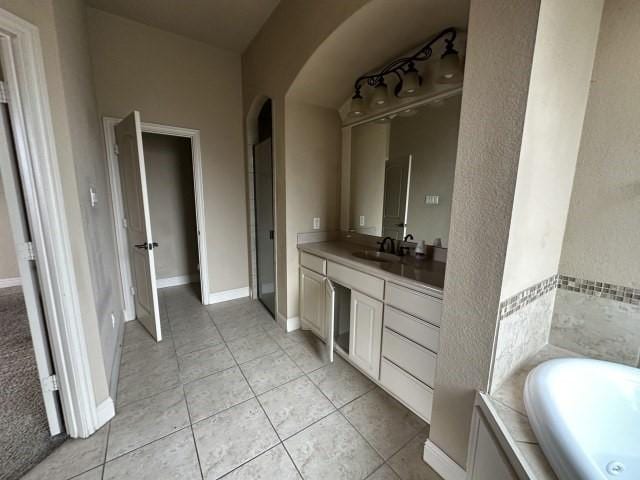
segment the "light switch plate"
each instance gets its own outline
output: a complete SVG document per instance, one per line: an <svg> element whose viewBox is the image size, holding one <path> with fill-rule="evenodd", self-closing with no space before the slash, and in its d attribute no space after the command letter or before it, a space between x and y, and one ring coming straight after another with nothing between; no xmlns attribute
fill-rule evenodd
<svg viewBox="0 0 640 480"><path fill-rule="evenodd" d="M365 216L363 215L362 214L359 218L359 225L361 226L365 226Z"/></svg>
<svg viewBox="0 0 640 480"><path fill-rule="evenodd" d="M426 195L425 198L425 204L428 205L438 205L439 203L439 196L437 195Z"/></svg>
<svg viewBox="0 0 640 480"><path fill-rule="evenodd" d="M96 187L91 186L89 189L90 197L90 203L92 208L95 208L98 202L97 195L95 188Z"/></svg>
<svg viewBox="0 0 640 480"><path fill-rule="evenodd" d="M313 220L313 229L316 230L320 229L320 217L314 217Z"/></svg>

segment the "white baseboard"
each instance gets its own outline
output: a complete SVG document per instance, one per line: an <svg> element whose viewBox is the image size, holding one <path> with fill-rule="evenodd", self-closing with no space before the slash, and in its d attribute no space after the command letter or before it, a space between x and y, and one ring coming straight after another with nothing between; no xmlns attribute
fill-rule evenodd
<svg viewBox="0 0 640 480"><path fill-rule="evenodd" d="M109 397L99 404L96 409L97 417L97 421L96 430L100 428L104 425L115 416L115 406L113 401L111 397Z"/></svg>
<svg viewBox="0 0 640 480"><path fill-rule="evenodd" d="M286 331L289 332L299 329L300 329L301 325L300 316L296 316L294 317L287 318L286 323Z"/></svg>
<svg viewBox="0 0 640 480"><path fill-rule="evenodd" d="M278 312L277 315L278 324L287 332L290 332L301 328L300 316L290 317L288 318Z"/></svg>
<svg viewBox="0 0 640 480"><path fill-rule="evenodd" d="M209 303L212 304L250 296L250 290L248 286L235 289L217 292L211 293L209 295Z"/></svg>
<svg viewBox="0 0 640 480"><path fill-rule="evenodd" d="M424 447L423 456L423 460L437 473L445 480L466 480L466 471L462 468L439 448L439 447L428 439L427 440Z"/></svg>
<svg viewBox="0 0 640 480"><path fill-rule="evenodd" d="M183 275L165 278L157 278L157 288L160 289L176 286L184 285L197 282L201 279L198 274L193 274L189 275Z"/></svg>
<svg viewBox="0 0 640 480"><path fill-rule="evenodd" d="M21 277L14 277L12 278L4 278L0 279L0 288L7 288L21 285Z"/></svg>

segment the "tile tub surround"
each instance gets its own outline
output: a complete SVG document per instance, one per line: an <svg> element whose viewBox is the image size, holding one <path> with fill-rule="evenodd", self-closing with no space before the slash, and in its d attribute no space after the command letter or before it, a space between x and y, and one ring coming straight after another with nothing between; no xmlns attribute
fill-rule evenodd
<svg viewBox="0 0 640 480"><path fill-rule="evenodd" d="M499 387L506 378L521 366L524 362L548 343L551 328L556 292L553 288L545 289L543 294L537 295L522 306L499 320L491 387L492 391Z"/></svg>
<svg viewBox="0 0 640 480"><path fill-rule="evenodd" d="M499 323L491 388L492 392L530 356L548 343L594 358L617 362L636 367L640 365L640 290L599 281L586 280L558 273L538 283L501 302L499 312Z"/></svg>
<svg viewBox="0 0 640 480"><path fill-rule="evenodd" d="M116 479L205 479L252 480L261 478L296 479L346 479L442 480L422 460L422 446L428 433L427 425L373 384L349 364L339 359L331 365L313 346L318 341L313 335L300 331L285 334L257 301L242 299L203 307L188 286L162 289L160 299L165 341L157 344L141 331L138 322L128 322L125 334L122 372L131 380L120 382L118 395L121 399L115 419L89 439L67 441L27 475L25 479L81 480ZM184 352L176 352L175 337L188 333L190 339ZM149 368L147 364L162 363L163 359L174 367L164 373ZM199 331L208 342L196 341Z"/></svg>
<svg viewBox="0 0 640 480"><path fill-rule="evenodd" d="M623 297L632 301L612 299L610 295L600 296L582 292L583 287L578 287L581 291L558 289L550 337L550 343L592 358L616 362L635 367L640 366L640 305L630 302L635 300L633 296ZM614 298L622 298L616 294Z"/></svg>

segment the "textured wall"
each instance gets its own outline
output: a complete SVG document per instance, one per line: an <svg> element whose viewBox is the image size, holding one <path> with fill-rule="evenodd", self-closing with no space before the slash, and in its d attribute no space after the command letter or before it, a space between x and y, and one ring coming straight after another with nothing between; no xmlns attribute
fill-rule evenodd
<svg viewBox="0 0 640 480"><path fill-rule="evenodd" d="M640 120L640 97L637 92L640 81L640 56L631 53L640 46L640 3L634 0L607 0L604 8L588 105L584 125L560 266L560 272L585 279L602 281L631 287L640 288L640 253L638 249L640 238L640 136L637 131Z"/></svg>
<svg viewBox="0 0 640 480"><path fill-rule="evenodd" d="M297 271L293 279L288 279L288 270L296 270L287 266L287 261L293 261L297 268L297 250L289 251L291 238L287 234L286 206L288 201L285 180L286 175L285 156L285 96L300 70L315 50L328 36L339 25L370 0L327 0L316 2L302 2L295 0L282 0L242 56L242 82L245 116L251 111L255 104L266 96L272 99L274 126L273 145L275 170L277 179L276 190L276 229L278 312L285 317L294 317L288 312L287 283L298 282Z"/></svg>
<svg viewBox="0 0 640 480"><path fill-rule="evenodd" d="M534 56L511 224L501 297L505 299L558 272L558 268L588 95L602 9L603 0L567 0L560 2L542 0L539 25Z"/></svg>
<svg viewBox="0 0 640 480"><path fill-rule="evenodd" d="M144 152L150 208L151 225L154 241L160 242L161 248L154 252L157 278L168 278L178 276L198 274L198 248L191 147L190 140L185 138L162 135L143 133Z"/></svg>
<svg viewBox="0 0 640 480"><path fill-rule="evenodd" d="M537 25L539 2L528 0L473 0L471 4L463 94L454 187L445 292L431 428L429 439L461 466L465 467L469 430L474 396L477 389L487 390L512 206Z"/></svg>
<svg viewBox="0 0 640 480"><path fill-rule="evenodd" d="M134 109L141 110L142 121L199 129L201 136L205 213L208 252L210 291L215 292L248 286L247 226L244 166L242 143L242 108L240 56L211 46L93 9L88 9L91 49L100 115L123 117Z"/></svg>

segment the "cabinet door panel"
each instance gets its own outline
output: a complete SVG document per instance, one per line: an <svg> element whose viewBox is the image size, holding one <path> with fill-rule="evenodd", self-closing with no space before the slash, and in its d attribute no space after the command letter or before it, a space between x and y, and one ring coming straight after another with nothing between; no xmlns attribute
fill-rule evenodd
<svg viewBox="0 0 640 480"><path fill-rule="evenodd" d="M326 328L325 327L325 295L324 286L325 278L305 268L300 268L300 313L302 327L310 329L319 337L325 339Z"/></svg>
<svg viewBox="0 0 640 480"><path fill-rule="evenodd" d="M382 325L382 318L383 304L380 302L356 291L352 290L351 295L350 330L351 330L350 347L349 355L353 361L375 379L379 378L381 347Z"/></svg>

